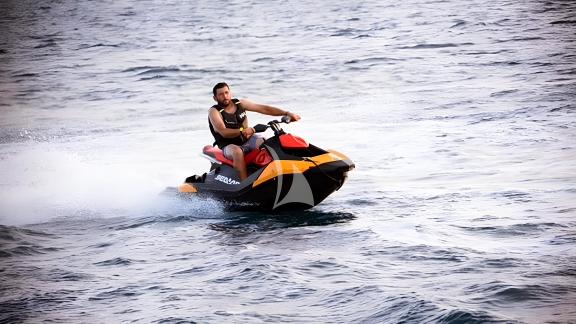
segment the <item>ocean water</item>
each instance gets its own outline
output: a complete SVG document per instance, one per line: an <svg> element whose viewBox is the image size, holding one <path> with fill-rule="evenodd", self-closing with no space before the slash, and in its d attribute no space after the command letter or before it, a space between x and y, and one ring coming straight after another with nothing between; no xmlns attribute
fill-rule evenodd
<svg viewBox="0 0 576 324"><path fill-rule="evenodd" d="M576 3L562 0L344 1L170 1L3 0L0 11L0 323L576 323ZM201 148L212 141L207 125L207 110L212 104L211 87L226 80L237 97L278 106L299 113L303 119L284 128L318 146L346 153L357 165L342 188L318 206L308 211L276 214L225 211L217 202L197 199L184 200L159 194L167 187L179 185L188 175L206 172L210 164L199 156ZM250 114L251 123L266 122L269 117Z"/></svg>

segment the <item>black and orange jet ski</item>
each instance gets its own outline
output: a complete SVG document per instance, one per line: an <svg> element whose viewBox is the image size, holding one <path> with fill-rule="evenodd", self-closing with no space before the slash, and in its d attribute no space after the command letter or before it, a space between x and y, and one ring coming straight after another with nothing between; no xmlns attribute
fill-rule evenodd
<svg viewBox="0 0 576 324"><path fill-rule="evenodd" d="M238 173L233 167L233 162L225 157L219 148L208 145L203 148L203 156L211 161L210 171L201 175L190 176L178 188L179 195L192 196L215 199L223 203L230 210L304 210L317 205L342 186L347 177L347 173L355 167L354 163L345 155L333 150L324 150L297 136L284 132L279 124L291 122L287 115L280 121L275 120L253 127L258 134L271 128L275 135L267 139L259 148L245 155L248 177L241 182Z"/></svg>

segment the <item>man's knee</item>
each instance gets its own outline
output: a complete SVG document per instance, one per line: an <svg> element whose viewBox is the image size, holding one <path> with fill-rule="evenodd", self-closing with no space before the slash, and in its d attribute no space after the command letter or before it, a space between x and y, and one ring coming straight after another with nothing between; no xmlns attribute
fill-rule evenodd
<svg viewBox="0 0 576 324"><path fill-rule="evenodd" d="M241 148L238 146L234 145L234 146L230 148L230 152L232 156L233 160L242 159L243 159L244 155L242 148Z"/></svg>
<svg viewBox="0 0 576 324"><path fill-rule="evenodd" d="M230 160L234 160L238 156L238 152L242 152L242 149L238 146L233 144L229 144L231 145L227 145L223 150L223 153L226 158Z"/></svg>

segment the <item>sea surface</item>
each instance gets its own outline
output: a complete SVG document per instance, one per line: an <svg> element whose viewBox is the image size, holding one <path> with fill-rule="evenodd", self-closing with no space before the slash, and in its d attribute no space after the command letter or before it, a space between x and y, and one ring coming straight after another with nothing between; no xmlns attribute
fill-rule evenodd
<svg viewBox="0 0 576 324"><path fill-rule="evenodd" d="M540 0L275 1L4 0L0 2L0 323L576 323L576 1ZM205 172L210 163L199 155L203 146L213 142L206 122L213 84L228 81L235 96L297 112L303 119L284 128L318 146L347 154L357 165L342 188L318 206L307 211L278 213L231 212L215 201L179 198L159 194L167 187L177 186L188 176ZM249 113L251 124L269 121L270 117Z"/></svg>

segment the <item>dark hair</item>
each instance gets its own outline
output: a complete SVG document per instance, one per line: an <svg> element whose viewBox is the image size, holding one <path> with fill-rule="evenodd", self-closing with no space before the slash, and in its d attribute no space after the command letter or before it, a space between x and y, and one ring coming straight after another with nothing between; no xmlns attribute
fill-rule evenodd
<svg viewBox="0 0 576 324"><path fill-rule="evenodd" d="M229 88L229 85L228 84L224 82L219 82L221 83L217 83L213 88L213 94L215 97L218 89L226 87Z"/></svg>

